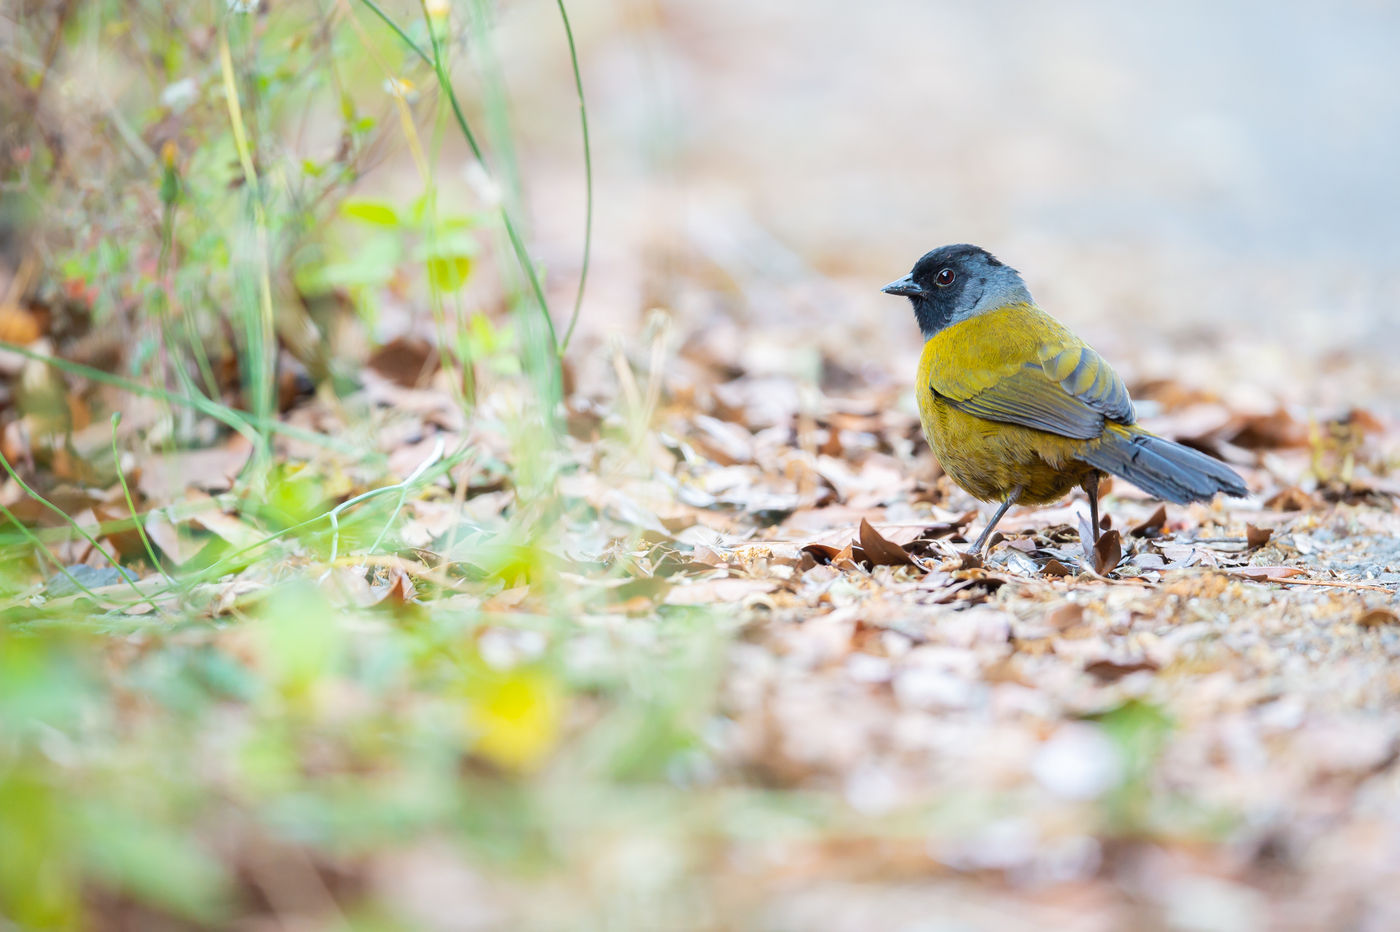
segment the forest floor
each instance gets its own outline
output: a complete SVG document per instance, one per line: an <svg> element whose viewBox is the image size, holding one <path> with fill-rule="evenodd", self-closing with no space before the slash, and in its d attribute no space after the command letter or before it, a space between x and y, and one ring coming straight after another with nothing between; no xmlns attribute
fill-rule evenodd
<svg viewBox="0 0 1400 932"><path fill-rule="evenodd" d="M1102 501L1110 533L1086 550L1084 500L1009 513L984 562L964 553L989 513L943 477L923 442L902 372L848 369L810 348L718 315L680 340L666 317L653 316L646 340L593 357L594 385L569 395L561 450L537 451L537 477L519 457L539 436L503 376L469 417L421 346L377 356L345 403L308 398L289 407L283 423L342 443L338 450L284 438L275 447L280 478L255 497L235 481L251 450L236 433L202 451L154 452L126 464L163 570L133 572L135 593L82 538L53 547L69 568L22 592L23 628L66 632L48 668L84 671L62 700L74 732L45 753L65 761L58 788L163 824L176 853L190 829L209 871L183 866L193 891L155 896L157 906L204 915L199 893L243 926L379 910L426 928L1031 929L1387 929L1400 923L1391 889L1400 876L1400 635L1394 422L1359 407L1313 421L1211 386L1129 381L1148 426L1226 457L1250 482L1249 499L1165 508L1118 481ZM139 876L96 901L134 924L151 920ZM122 512L124 487L116 482L69 510L80 524ZM138 568L147 545L128 527L99 541ZM37 521L41 509L11 480L6 506ZM377 488L378 493L329 522L325 506ZM111 440L106 424L75 441L93 457ZM166 788L157 805L112 774ZM150 428L128 404L124 437ZM365 452L382 455L383 473L364 472ZM60 481L49 497L80 494Z"/></svg>

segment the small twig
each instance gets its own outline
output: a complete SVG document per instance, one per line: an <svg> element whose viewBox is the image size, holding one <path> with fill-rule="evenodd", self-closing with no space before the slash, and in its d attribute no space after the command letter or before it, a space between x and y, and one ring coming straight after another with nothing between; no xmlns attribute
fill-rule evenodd
<svg viewBox="0 0 1400 932"><path fill-rule="evenodd" d="M1283 585L1305 585L1353 590L1376 591L1394 595L1398 593L1396 589L1373 584L1358 583L1340 580L1301 579L1294 577L1275 578L1251 576L1247 573L1235 570L1226 570L1228 574L1252 581Z"/></svg>

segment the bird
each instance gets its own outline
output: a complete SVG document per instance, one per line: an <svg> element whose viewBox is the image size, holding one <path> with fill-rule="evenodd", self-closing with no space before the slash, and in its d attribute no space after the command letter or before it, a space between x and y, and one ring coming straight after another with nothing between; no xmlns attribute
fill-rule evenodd
<svg viewBox="0 0 1400 932"><path fill-rule="evenodd" d="M909 274L882 287L884 293L909 298L924 341L918 367L916 392L923 433L943 469L957 485L977 499L1000 504L970 551L979 556L1001 518L1014 504L1047 504L1060 500L1078 485L1088 496L1093 543L1099 540L1098 485L1105 474L1121 477L1156 498L1178 504L1211 500L1217 493L1243 498L1249 492L1242 478L1221 461L1138 427L1134 407L1123 381L1097 352L1035 303L1020 274L981 247L957 243L929 251L918 260Z"/></svg>

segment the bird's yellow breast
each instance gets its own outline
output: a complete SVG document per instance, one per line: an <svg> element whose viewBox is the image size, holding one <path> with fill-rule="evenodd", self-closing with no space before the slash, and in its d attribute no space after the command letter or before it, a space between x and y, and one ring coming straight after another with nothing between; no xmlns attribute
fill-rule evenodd
<svg viewBox="0 0 1400 932"><path fill-rule="evenodd" d="M1023 489L1020 501L1031 505L1059 500L1094 470L1074 456L1087 442L962 412L932 386L936 383L950 395L965 399L991 387L1027 365L1038 365L1044 349L1080 343L1062 324L1032 305L1018 304L986 312L944 328L926 341L920 360L916 390L922 426L930 446L945 472L964 490L984 501L1002 501L1018 486Z"/></svg>

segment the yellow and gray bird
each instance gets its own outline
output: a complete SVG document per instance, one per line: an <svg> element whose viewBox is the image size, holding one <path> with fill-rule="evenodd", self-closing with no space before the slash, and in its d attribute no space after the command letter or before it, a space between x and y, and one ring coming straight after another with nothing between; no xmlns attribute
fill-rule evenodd
<svg viewBox="0 0 1400 932"><path fill-rule="evenodd" d="M925 343L919 363L916 391L923 431L939 463L956 484L978 499L1001 505L972 548L979 554L1002 516L1014 504L1045 504L1058 500L1078 485L1088 496L1093 534L1099 535L1097 488L1105 472L1125 479L1154 497L1178 504L1209 500L1218 493L1241 497L1248 493L1244 481L1224 463L1136 426L1134 408L1123 382L1102 357L1055 319L1037 307L1018 272L978 246L961 244L940 247L923 255L908 275L883 287L885 293L909 297Z"/></svg>

